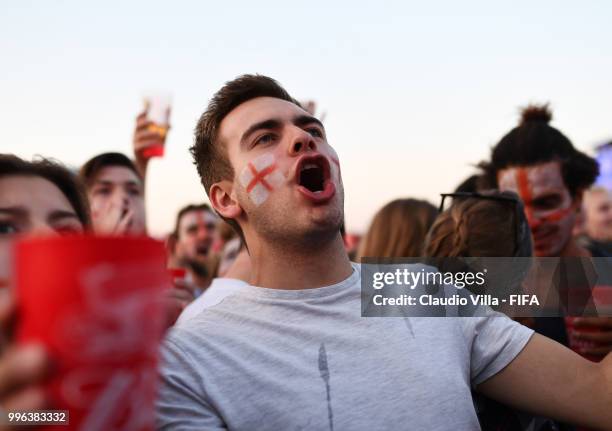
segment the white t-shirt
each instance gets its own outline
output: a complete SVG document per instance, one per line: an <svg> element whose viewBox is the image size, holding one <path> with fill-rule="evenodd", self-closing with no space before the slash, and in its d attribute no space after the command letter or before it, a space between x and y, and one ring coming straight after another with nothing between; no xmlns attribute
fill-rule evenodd
<svg viewBox="0 0 612 431"><path fill-rule="evenodd" d="M184 309L177 320L176 324L182 324L188 320L198 315L204 309L218 304L219 303L228 296L241 290L244 286L248 286L248 284L242 280L227 278L215 278L207 289Z"/></svg>
<svg viewBox="0 0 612 431"><path fill-rule="evenodd" d="M162 379L157 406L157 428L161 430L371 430L401 429L430 430L472 430L480 429L471 394L471 388L496 374L512 361L530 339L533 331L503 316L475 317L361 318L360 277L359 267L355 266L353 274L341 283L321 288L298 290L267 289L248 285L216 306L206 309L194 318L170 331L163 350Z"/></svg>

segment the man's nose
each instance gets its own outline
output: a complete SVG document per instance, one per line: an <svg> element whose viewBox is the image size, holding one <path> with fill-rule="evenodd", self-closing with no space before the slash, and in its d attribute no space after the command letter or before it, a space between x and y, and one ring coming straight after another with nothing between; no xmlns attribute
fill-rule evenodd
<svg viewBox="0 0 612 431"><path fill-rule="evenodd" d="M210 236L209 230L206 226L202 226L198 228L197 234L198 240L203 240L208 239L209 235Z"/></svg>
<svg viewBox="0 0 612 431"><path fill-rule="evenodd" d="M114 197L115 203L120 206L124 208L128 208L130 205L131 197L127 191L122 190L118 190L118 191Z"/></svg>
<svg viewBox="0 0 612 431"><path fill-rule="evenodd" d="M291 156L295 156L301 153L309 151L317 151L317 145L314 139L311 134L300 128L296 128L295 132L290 141L288 151Z"/></svg>

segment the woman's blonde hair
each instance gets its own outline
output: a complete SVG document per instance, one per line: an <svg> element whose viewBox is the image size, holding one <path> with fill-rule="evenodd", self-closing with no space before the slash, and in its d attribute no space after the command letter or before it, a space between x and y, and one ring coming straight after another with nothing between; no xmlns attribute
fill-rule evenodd
<svg viewBox="0 0 612 431"><path fill-rule="evenodd" d="M368 231L362 240L357 256L357 261L363 257L417 257L421 256L424 241L429 228L437 216L437 209L427 201L408 198L395 200L385 205L375 216Z"/></svg>

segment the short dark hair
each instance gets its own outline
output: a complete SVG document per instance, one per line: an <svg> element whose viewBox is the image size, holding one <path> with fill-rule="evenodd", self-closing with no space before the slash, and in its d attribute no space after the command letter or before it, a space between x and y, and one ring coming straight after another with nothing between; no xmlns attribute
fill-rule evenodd
<svg viewBox="0 0 612 431"><path fill-rule="evenodd" d="M59 188L71 205L81 223L86 229L90 227L91 223L88 200L83 185L79 180L75 174L58 162L50 159L42 158L31 161L24 160L12 154L0 154L0 177L15 175L24 176L33 176L40 177L49 181Z"/></svg>
<svg viewBox="0 0 612 431"><path fill-rule="evenodd" d="M200 204L191 204L187 205L180 209L177 215L174 230L172 234L177 240L179 236L179 230L180 222L183 216L188 213L192 211L206 211L210 212L214 214L212 210L209 205L204 203Z"/></svg>
<svg viewBox="0 0 612 431"><path fill-rule="evenodd" d="M483 183L497 185L497 175L499 171L512 166L526 166L555 161L560 161L563 180L573 198L580 191L588 188L593 184L599 173L599 166L596 160L577 150L572 144L570 140L557 129L552 127L548 124L553 117L547 105L530 105L523 109L520 124L504 136L492 150L490 162L482 162L479 166L484 170Z"/></svg>
<svg viewBox="0 0 612 431"><path fill-rule="evenodd" d="M258 97L271 97L287 101L301 107L298 101L291 97L288 92L273 79L266 76L246 74L226 83L213 97L198 122L195 129L195 141L190 150L206 193L210 196L210 187L215 183L224 179L233 179L234 171L228 159L226 146L218 140L218 134L220 123L230 112L243 103ZM236 222L221 217L228 223L243 237L241 230Z"/></svg>
<svg viewBox="0 0 612 431"><path fill-rule="evenodd" d="M135 173L138 178L142 181L142 177L138 171L133 161L123 154L116 152L111 152L107 153L103 153L96 156L87 161L80 169L79 174L87 188L91 187L92 184L100 170L105 167L112 166L119 166L128 168Z"/></svg>

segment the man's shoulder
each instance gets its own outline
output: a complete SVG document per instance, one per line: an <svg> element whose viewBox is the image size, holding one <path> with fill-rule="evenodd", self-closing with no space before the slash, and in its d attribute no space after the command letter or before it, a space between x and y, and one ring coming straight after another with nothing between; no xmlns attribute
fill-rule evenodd
<svg viewBox="0 0 612 431"><path fill-rule="evenodd" d="M223 302L228 298L234 295L248 285L245 281L223 278L216 278L208 288L197 298L185 308L179 317L177 324L183 326L186 322L195 318L205 310L217 306Z"/></svg>

